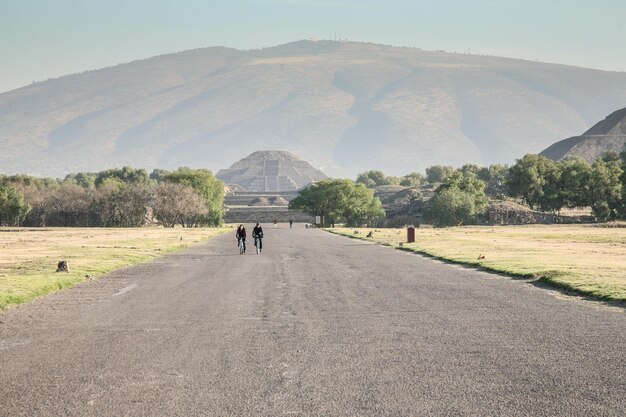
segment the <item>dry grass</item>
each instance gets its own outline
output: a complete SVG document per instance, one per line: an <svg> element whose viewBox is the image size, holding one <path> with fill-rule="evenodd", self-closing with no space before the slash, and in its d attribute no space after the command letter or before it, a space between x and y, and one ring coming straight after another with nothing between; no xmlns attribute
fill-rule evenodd
<svg viewBox="0 0 626 417"><path fill-rule="evenodd" d="M38 296L71 286L85 280L85 275L97 277L117 269L152 259L160 255L184 248L232 229L196 228L186 229L180 228L170 229L154 228L119 229L85 228L46 228L36 229L14 228L0 228L0 308L29 301ZM56 265L59 260L67 260L70 267L70 273L56 273Z"/></svg>
<svg viewBox="0 0 626 417"><path fill-rule="evenodd" d="M595 225L531 225L533 226L463 227L444 229L416 229L416 243L406 245L406 229L382 229L374 231L374 237L369 239L365 237L372 229L328 229L333 232L374 241L396 247L403 241L402 248L451 261L483 268L516 276L537 277L546 283L607 300L626 302L626 227L599 227ZM478 259L481 254L485 259ZM354 230L361 232L355 235Z"/></svg>

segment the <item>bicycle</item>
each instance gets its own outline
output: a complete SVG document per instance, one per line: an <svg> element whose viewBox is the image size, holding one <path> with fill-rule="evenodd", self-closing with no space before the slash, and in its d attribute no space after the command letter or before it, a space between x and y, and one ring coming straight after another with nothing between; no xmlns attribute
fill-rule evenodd
<svg viewBox="0 0 626 417"><path fill-rule="evenodd" d="M256 249L256 254L258 254L262 252L262 235L258 235L254 236L254 245Z"/></svg>
<svg viewBox="0 0 626 417"><path fill-rule="evenodd" d="M238 246L240 251L240 255L245 254L246 251L245 240L244 238L239 238L238 241Z"/></svg>

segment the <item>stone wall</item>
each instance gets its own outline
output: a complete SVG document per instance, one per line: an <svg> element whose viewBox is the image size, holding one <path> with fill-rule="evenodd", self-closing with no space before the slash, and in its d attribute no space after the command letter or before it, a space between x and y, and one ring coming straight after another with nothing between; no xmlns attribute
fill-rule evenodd
<svg viewBox="0 0 626 417"><path fill-rule="evenodd" d="M296 223L314 223L314 217L308 215L308 214L300 212L290 211L286 208L273 208L269 209L264 207L249 207L251 208L239 209L229 209L225 214L225 223L254 223L258 222L263 223L271 223L275 220L281 223L287 223L291 219Z"/></svg>

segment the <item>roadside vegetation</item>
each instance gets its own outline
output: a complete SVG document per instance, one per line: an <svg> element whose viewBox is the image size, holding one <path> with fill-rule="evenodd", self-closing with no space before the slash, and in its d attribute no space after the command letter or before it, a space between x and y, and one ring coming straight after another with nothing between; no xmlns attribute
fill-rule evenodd
<svg viewBox="0 0 626 417"><path fill-rule="evenodd" d="M55 227L139 227L152 224L160 224L167 227L178 225L185 227L216 226L223 224L223 202L224 186L209 170L184 168L173 171L155 170L149 175L146 170L125 167L120 169L111 169L97 173L83 173L71 174L62 179L40 178L24 175L0 176L0 226Z"/></svg>
<svg viewBox="0 0 626 417"><path fill-rule="evenodd" d="M581 158L571 158L557 162L539 155L527 154L510 167L498 164L485 167L469 164L457 168L437 165L426 168L426 175L415 173L402 177L386 176L382 171L366 171L358 176L356 182L373 189L387 185L399 185L422 188L427 183L434 191L425 208L423 221L436 227L458 226L478 223L491 201L514 200L533 210L557 215L564 209L590 208L595 220L601 222L626 219L626 151L618 155L610 153L590 164Z"/></svg>
<svg viewBox="0 0 626 417"><path fill-rule="evenodd" d="M184 248L231 230L227 228L168 228L146 227L142 228L109 229L105 228L74 228L0 229L0 309L29 301L37 297L65 288L70 287L87 279L94 279L111 271L149 260L161 255ZM70 273L56 272L57 263L65 259L69 265Z"/></svg>
<svg viewBox="0 0 626 417"><path fill-rule="evenodd" d="M405 250L413 251L441 259L494 271L517 277L534 278L548 284L606 300L626 302L626 223L617 224L500 226L469 226L440 229L434 228L416 228L416 243L406 244L406 229L336 228L328 230L334 233L376 242ZM372 237L367 237L371 231Z"/></svg>
<svg viewBox="0 0 626 417"><path fill-rule="evenodd" d="M385 216L380 200L374 196L373 191L362 184L354 182L348 179L331 179L317 182L301 190L298 196L289 203L289 209L302 211L314 216L321 216L322 226L327 223L331 225L341 222L350 226L366 224L370 224Z"/></svg>

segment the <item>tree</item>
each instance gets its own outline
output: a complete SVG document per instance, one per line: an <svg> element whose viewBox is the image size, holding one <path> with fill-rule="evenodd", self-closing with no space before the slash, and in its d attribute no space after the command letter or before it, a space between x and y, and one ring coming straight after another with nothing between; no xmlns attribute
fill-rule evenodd
<svg viewBox="0 0 626 417"><path fill-rule="evenodd" d="M426 181L426 179L424 175L420 173L414 172L413 172L401 178L400 185L408 187L417 187L423 185Z"/></svg>
<svg viewBox="0 0 626 417"><path fill-rule="evenodd" d="M625 150L620 153L621 165L622 173L620 177L621 182L622 186L622 194L621 203L618 210L618 213L621 219L626 219L626 144L625 146Z"/></svg>
<svg viewBox="0 0 626 417"><path fill-rule="evenodd" d="M0 225L16 226L20 226L31 208L29 204L24 201L23 195L18 192L15 187L9 184L4 184L0 182Z"/></svg>
<svg viewBox="0 0 626 417"><path fill-rule="evenodd" d="M474 210L476 214L482 213L486 209L488 202L485 193L485 183L477 177L477 175L470 171L464 172L459 170L447 177L443 184L442 183L434 193L436 194L448 189L456 189L472 197Z"/></svg>
<svg viewBox="0 0 626 417"><path fill-rule="evenodd" d="M144 169L137 169L127 166L120 169L117 168L105 170L98 173L94 181L96 187L100 187L108 178L114 178L126 183L148 183L150 179L146 170Z"/></svg>
<svg viewBox="0 0 626 417"><path fill-rule="evenodd" d="M374 188L379 186L388 185L400 185L401 179L400 177L386 176L382 171L376 170L372 170L370 171L366 171L358 175L356 182L364 185L369 188Z"/></svg>
<svg viewBox="0 0 626 417"><path fill-rule="evenodd" d="M592 169L588 162L581 158L570 158L560 162L561 170L558 186L561 197L562 204L566 207L571 208L589 206L589 183Z"/></svg>
<svg viewBox="0 0 626 417"><path fill-rule="evenodd" d="M598 159L593 163L589 181L588 194L588 200L594 215L599 221L604 221L616 219L622 203L622 183L620 179L623 173L619 160L610 157L606 160L603 158Z"/></svg>
<svg viewBox="0 0 626 417"><path fill-rule="evenodd" d="M154 180L158 182L162 181L167 175L171 173L172 172L162 169L155 169L149 174L150 179Z"/></svg>
<svg viewBox="0 0 626 417"><path fill-rule="evenodd" d="M426 212L426 219L436 227L440 227L457 226L472 223L479 212L475 205L475 198L469 193L455 187L451 188L443 189L435 194L431 200L431 205Z"/></svg>
<svg viewBox="0 0 626 417"><path fill-rule="evenodd" d="M466 164L459 168L458 170L465 174L470 173L474 174L478 176L479 172L480 172L482 168L475 164Z"/></svg>
<svg viewBox="0 0 626 417"><path fill-rule="evenodd" d="M563 199L563 194L561 190L561 174L562 168L561 164L555 162L546 169L543 174L543 181L542 192L538 199L538 205L541 211L548 212L559 213L564 204Z"/></svg>
<svg viewBox="0 0 626 417"><path fill-rule="evenodd" d="M24 195L24 199L31 207L31 209L24 220L23 224L26 226L43 227L47 226L47 220L50 215L51 209L50 201L53 191L58 185L47 187L41 184L31 183L17 186L19 192Z"/></svg>
<svg viewBox="0 0 626 417"><path fill-rule="evenodd" d="M98 225L104 227L140 227L145 224L149 206L152 200L152 192L151 188L148 184L140 183L124 183L112 181L106 181L96 190L91 211Z"/></svg>
<svg viewBox="0 0 626 417"><path fill-rule="evenodd" d="M47 217L49 226L77 227L78 226L91 226L89 213L93 203L93 194L88 190L76 184L70 183L65 183L54 189L50 194L46 202Z"/></svg>
<svg viewBox="0 0 626 417"><path fill-rule="evenodd" d="M223 221L223 212L224 184L214 176L210 170L181 167L181 168L168 174L163 177L164 181L169 181L190 186L197 193L203 198L209 211L200 222L205 225L214 226L220 225Z"/></svg>
<svg viewBox="0 0 626 417"><path fill-rule="evenodd" d="M92 188L95 186L95 182L97 174L93 173L89 173L79 172L80 173L69 174L64 178L63 182L72 182L81 186L85 188Z"/></svg>
<svg viewBox="0 0 626 417"><path fill-rule="evenodd" d="M153 208L155 216L164 227L174 227L177 223L184 227L189 227L198 226L208 213L208 209L204 200L200 195L195 192L191 186L170 182L164 182L159 184L156 188Z"/></svg>
<svg viewBox="0 0 626 417"><path fill-rule="evenodd" d="M446 178L443 184L438 187L431 201L431 205L426 212L426 219L437 227L455 226L463 224L467 224L475 222L477 216L484 213L488 202L484 191L485 187L485 183L478 178L474 170L457 170Z"/></svg>
<svg viewBox="0 0 626 417"><path fill-rule="evenodd" d="M507 185L510 195L514 197L522 197L528 206L534 209L542 203L545 206L549 206L553 196L549 195L544 198L544 187L546 184L546 178L555 178L557 175L553 171L557 170L555 162L545 157L534 154L527 154L521 159L517 160L515 164L510 168L507 181Z"/></svg>
<svg viewBox="0 0 626 417"><path fill-rule="evenodd" d="M505 165L497 164L493 164L488 167L484 167L479 170L477 174L478 178L485 182L485 194L497 198L503 198L508 194L507 182L509 167Z"/></svg>
<svg viewBox="0 0 626 417"><path fill-rule="evenodd" d="M437 165L426 168L426 176L428 183L433 184L442 182L450 175L455 171L453 167L449 166Z"/></svg>
<svg viewBox="0 0 626 417"><path fill-rule="evenodd" d="M332 224L343 221L349 226L365 224L372 224L376 219L386 216L379 199L362 183L356 183L347 179L330 179L317 182L299 191L299 196L292 200L289 205L289 210L296 210L305 212L313 216L321 216L323 220L322 227L327 220Z"/></svg>

